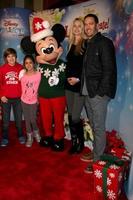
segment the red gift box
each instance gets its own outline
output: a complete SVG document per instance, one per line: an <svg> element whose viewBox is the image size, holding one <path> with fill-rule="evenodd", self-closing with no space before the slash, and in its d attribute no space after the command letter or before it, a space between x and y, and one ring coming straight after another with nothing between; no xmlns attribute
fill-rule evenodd
<svg viewBox="0 0 133 200"><path fill-rule="evenodd" d="M124 173L124 166L119 166L115 164L109 164L109 163L105 161L99 160L93 164L94 176L94 190L96 198L97 199L102 200L100 199L114 200L118 200L121 193L122 185L123 185Z"/></svg>

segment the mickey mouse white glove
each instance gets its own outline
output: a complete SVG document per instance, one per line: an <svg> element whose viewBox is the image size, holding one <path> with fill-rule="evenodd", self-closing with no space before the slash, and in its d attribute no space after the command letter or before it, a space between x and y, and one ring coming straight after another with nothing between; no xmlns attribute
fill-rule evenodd
<svg viewBox="0 0 133 200"><path fill-rule="evenodd" d="M19 80L21 80L21 79L24 75L26 71L27 70L23 69L19 72Z"/></svg>

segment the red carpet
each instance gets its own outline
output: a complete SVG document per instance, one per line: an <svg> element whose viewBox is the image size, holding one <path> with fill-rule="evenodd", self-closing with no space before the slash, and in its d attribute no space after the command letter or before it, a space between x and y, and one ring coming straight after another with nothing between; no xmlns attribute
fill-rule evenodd
<svg viewBox="0 0 133 200"><path fill-rule="evenodd" d="M80 155L69 156L67 152L70 145L70 141L65 141L65 151L56 153L49 149L43 148L34 143L32 148L27 148L23 145L20 145L16 137L16 131L13 126L10 136L14 137L10 139L10 145L4 148L0 147L0 200L98 200L94 197L93 188L93 175L84 174L84 170L87 164L80 160ZM120 200L127 200L125 196L121 194Z"/></svg>

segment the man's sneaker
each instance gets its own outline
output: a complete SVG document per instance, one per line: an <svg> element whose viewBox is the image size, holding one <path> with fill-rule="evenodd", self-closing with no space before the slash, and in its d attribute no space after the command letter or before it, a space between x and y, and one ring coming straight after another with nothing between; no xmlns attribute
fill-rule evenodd
<svg viewBox="0 0 133 200"><path fill-rule="evenodd" d="M93 168L92 164L89 164L85 170L83 171L87 174L92 174L93 172Z"/></svg>
<svg viewBox="0 0 133 200"><path fill-rule="evenodd" d="M93 158L94 158L93 152L88 152L90 153L83 154L80 159L85 162L93 162Z"/></svg>
<svg viewBox="0 0 133 200"><path fill-rule="evenodd" d="M8 139L2 139L0 146L3 147L4 147L8 146L8 142L9 144Z"/></svg>
<svg viewBox="0 0 133 200"><path fill-rule="evenodd" d="M19 138L19 143L21 144L25 144L25 138L26 137L22 136L20 137Z"/></svg>

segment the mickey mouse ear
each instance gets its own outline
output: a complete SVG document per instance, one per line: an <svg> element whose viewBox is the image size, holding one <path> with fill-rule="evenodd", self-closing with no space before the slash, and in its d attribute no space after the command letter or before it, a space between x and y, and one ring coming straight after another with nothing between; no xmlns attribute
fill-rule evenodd
<svg viewBox="0 0 133 200"><path fill-rule="evenodd" d="M66 31L63 25L59 24L55 24L52 28L52 30L54 34L54 36L58 43L62 42L64 39L66 35Z"/></svg>
<svg viewBox="0 0 133 200"><path fill-rule="evenodd" d="M24 53L29 54L34 54L35 52L35 44L36 43L32 42L31 43L30 36L25 36L27 37L24 37L21 41L20 45L22 49L24 52Z"/></svg>

